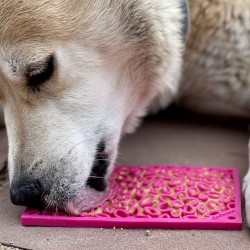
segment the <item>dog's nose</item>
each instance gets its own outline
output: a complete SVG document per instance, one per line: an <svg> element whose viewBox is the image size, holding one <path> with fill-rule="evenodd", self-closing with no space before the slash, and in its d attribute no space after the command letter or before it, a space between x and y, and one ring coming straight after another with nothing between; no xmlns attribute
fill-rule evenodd
<svg viewBox="0 0 250 250"><path fill-rule="evenodd" d="M23 206L36 207L40 207L41 205L41 199L44 192L44 191L41 184L39 180L30 180L20 179L22 180L15 181L12 183L10 191L10 197L13 204Z"/></svg>

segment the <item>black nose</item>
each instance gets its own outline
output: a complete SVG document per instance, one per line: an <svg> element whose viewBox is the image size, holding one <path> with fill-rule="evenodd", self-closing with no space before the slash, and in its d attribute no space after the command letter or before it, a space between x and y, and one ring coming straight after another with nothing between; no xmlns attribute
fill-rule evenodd
<svg viewBox="0 0 250 250"><path fill-rule="evenodd" d="M21 179L13 182L11 186L10 193L10 197L13 204L22 206L35 207L40 207L41 205L41 199L44 192L44 191L41 184L39 180L33 180Z"/></svg>

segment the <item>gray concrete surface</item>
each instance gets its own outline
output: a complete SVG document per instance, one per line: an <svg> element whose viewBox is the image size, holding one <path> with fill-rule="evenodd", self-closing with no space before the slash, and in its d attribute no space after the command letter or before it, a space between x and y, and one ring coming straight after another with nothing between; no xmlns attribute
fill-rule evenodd
<svg viewBox="0 0 250 250"><path fill-rule="evenodd" d="M249 134L247 121L228 118L219 118L208 117L204 120L203 117L180 112L176 115L174 110L146 120L141 127L135 134L127 136L122 140L118 164L162 164L166 163L223 166L235 166L239 168L242 179L248 167L247 147ZM250 249L250 233L244 222L243 231L238 231L166 230L152 230L150 236L146 236L146 230L123 230L117 229L113 230L64 228L21 227L20 218L23 208L13 206L9 200L9 191L7 185L0 193L0 242L30 249L82 249L87 250L126 249L169 249L173 250L192 249L210 250L219 249L238 249L242 250ZM1 130L0 135L0 148L1 152L0 161L5 157L6 141Z"/></svg>

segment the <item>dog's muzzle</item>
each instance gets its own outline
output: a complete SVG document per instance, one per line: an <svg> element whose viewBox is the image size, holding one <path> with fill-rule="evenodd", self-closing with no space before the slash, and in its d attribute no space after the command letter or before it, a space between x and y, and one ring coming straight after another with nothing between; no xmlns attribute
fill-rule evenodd
<svg viewBox="0 0 250 250"><path fill-rule="evenodd" d="M35 179L31 177L27 174L28 175L22 177L17 180L13 180L10 190L10 196L12 203L16 205L32 207L39 208L43 208L47 206L44 197L49 196L50 192L50 188L43 186L43 180ZM105 151L105 142L100 142L97 148L96 155L89 178L87 180L85 188L82 190L79 190L79 192L86 192L83 190L89 190L88 193L94 196L102 196L108 188L106 177L108 169L110 162L108 155ZM64 199L65 194L67 197L67 193L59 195L58 193L57 202L60 207L64 207L68 204L61 204L67 202L65 201L69 199ZM91 197L89 196L87 201L85 198L86 207L90 204L93 199L94 201L96 197ZM74 197L71 198L74 200ZM74 195L77 196L78 194Z"/></svg>

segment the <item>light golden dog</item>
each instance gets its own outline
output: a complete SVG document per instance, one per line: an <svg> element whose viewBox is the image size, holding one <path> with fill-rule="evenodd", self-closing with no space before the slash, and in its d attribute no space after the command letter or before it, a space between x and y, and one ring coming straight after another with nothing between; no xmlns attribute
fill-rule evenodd
<svg viewBox="0 0 250 250"><path fill-rule="evenodd" d="M107 182L116 158L119 141L123 134L134 131L149 106L154 110L165 107L177 98L198 95L213 96L244 108L248 108L249 88L248 65L250 17L250 2L246 0L190 0L190 27L188 40L189 13L186 0L67 0L63 1L53 0L0 0L0 98L3 106L9 141L9 172L11 187L11 199L16 205L41 206L64 209L73 214L78 214L83 210L99 204L106 196L108 192ZM250 191L247 185L250 180L250 175L245 181L248 214L250 217ZM185 47L184 66L182 75L182 60Z"/></svg>

